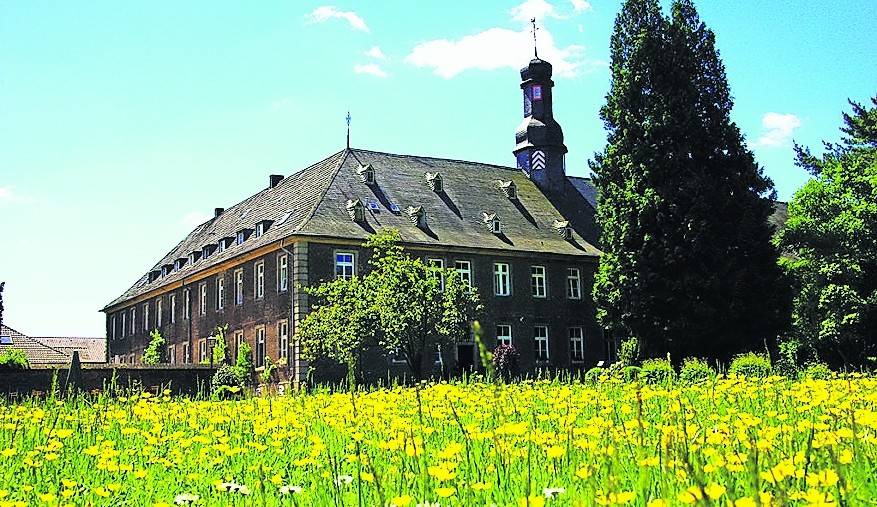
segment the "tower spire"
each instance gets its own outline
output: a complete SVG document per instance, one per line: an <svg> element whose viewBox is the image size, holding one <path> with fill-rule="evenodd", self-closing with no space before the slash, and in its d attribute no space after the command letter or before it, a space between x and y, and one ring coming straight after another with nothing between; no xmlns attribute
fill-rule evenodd
<svg viewBox="0 0 877 507"><path fill-rule="evenodd" d="M537 39L536 31L537 33L538 28L536 25L536 18L534 17L532 18L531 18L533 42L534 48L534 56L537 60L538 58Z"/></svg>
<svg viewBox="0 0 877 507"><path fill-rule="evenodd" d="M347 130L346 143L346 147L349 151L350 147L350 130L351 116L349 110L348 110L346 118Z"/></svg>

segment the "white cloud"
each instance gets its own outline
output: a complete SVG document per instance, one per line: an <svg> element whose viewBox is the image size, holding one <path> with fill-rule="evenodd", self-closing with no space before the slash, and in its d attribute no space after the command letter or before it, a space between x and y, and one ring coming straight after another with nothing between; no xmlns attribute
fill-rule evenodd
<svg viewBox="0 0 877 507"><path fill-rule="evenodd" d="M14 190L12 186L0 186L0 204L14 204L26 203L24 204L35 202L32 197L20 194Z"/></svg>
<svg viewBox="0 0 877 507"><path fill-rule="evenodd" d="M272 111L278 111L282 110L287 109L293 105L293 100L289 97L285 97L272 101L270 107Z"/></svg>
<svg viewBox="0 0 877 507"><path fill-rule="evenodd" d="M588 1L584 0L571 0L572 5L575 12L579 12L588 11L592 9L591 5Z"/></svg>
<svg viewBox="0 0 877 507"><path fill-rule="evenodd" d="M333 6L322 6L315 9L308 17L312 23L321 23L331 19L343 19L347 21L351 27L357 30L368 32L369 29L364 20L355 11L341 11Z"/></svg>
<svg viewBox="0 0 877 507"><path fill-rule="evenodd" d="M787 146L790 142L794 131L801 126L801 121L795 114L785 114L773 112L767 112L762 118L762 124L763 130L762 134L756 142L756 146L776 147Z"/></svg>
<svg viewBox="0 0 877 507"><path fill-rule="evenodd" d="M181 223L189 228L193 228L205 222L210 219L213 215L200 211L192 211L184 215L181 219Z"/></svg>
<svg viewBox="0 0 877 507"><path fill-rule="evenodd" d="M0 201L9 201L13 199L13 193L11 187L0 187Z"/></svg>
<svg viewBox="0 0 877 507"><path fill-rule="evenodd" d="M542 21L549 18L563 19L556 11L553 5L544 0L527 0L521 4L511 9L510 13L514 20L526 23L530 23L533 17L538 21Z"/></svg>
<svg viewBox="0 0 877 507"><path fill-rule="evenodd" d="M364 53L365 55L375 59L384 60L387 58L385 54L382 51L379 46L374 46Z"/></svg>
<svg viewBox="0 0 877 507"><path fill-rule="evenodd" d="M379 65L375 64L356 64L354 67L354 72L357 74L367 74L382 78L389 77L386 73Z"/></svg>

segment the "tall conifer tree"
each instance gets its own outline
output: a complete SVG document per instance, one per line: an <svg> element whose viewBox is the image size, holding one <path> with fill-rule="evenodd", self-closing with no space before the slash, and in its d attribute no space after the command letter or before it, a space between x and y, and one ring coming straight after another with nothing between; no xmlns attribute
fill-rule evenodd
<svg viewBox="0 0 877 507"><path fill-rule="evenodd" d="M691 355L726 358L735 352L761 347L782 329L786 297L775 250L770 241L773 231L768 222L775 196L772 182L764 176L730 116L733 103L712 31L703 24L690 0L675 1L670 19L664 17L656 0L627 0L617 18L611 45L612 86L601 114L608 131L608 145L592 164L599 193L598 217L604 231L600 242L604 252L594 288L600 321L614 332L638 337L650 356L670 352L677 359Z"/></svg>

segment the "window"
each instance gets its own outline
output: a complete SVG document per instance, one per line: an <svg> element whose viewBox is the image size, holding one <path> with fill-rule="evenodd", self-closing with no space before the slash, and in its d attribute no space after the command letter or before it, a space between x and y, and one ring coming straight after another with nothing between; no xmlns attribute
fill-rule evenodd
<svg viewBox="0 0 877 507"><path fill-rule="evenodd" d="M177 363L176 362L175 351L175 346L173 345L168 345L167 348L167 355L166 355L168 363L172 365Z"/></svg>
<svg viewBox="0 0 877 507"><path fill-rule="evenodd" d="M121 330L120 337L124 337L126 332L127 332L127 312L123 311L121 313L122 320L121 321Z"/></svg>
<svg viewBox="0 0 877 507"><path fill-rule="evenodd" d="M461 280L466 284L471 287L472 285L472 272L471 265L470 261L461 261L457 260L459 261L455 261L455 268Z"/></svg>
<svg viewBox="0 0 877 507"><path fill-rule="evenodd" d="M191 304L190 289L186 289L184 292L184 319L191 319Z"/></svg>
<svg viewBox="0 0 877 507"><path fill-rule="evenodd" d="M224 251L226 246L226 242L225 239L221 239L218 243L218 245L217 252L220 253Z"/></svg>
<svg viewBox="0 0 877 507"><path fill-rule="evenodd" d="M549 359L548 342L548 327L543 325L538 325L534 327L535 349L535 359L538 361L546 361Z"/></svg>
<svg viewBox="0 0 877 507"><path fill-rule="evenodd" d="M244 338L244 333L242 330L235 333L235 346L234 353L236 362L240 354L241 348L245 341Z"/></svg>
<svg viewBox="0 0 877 507"><path fill-rule="evenodd" d="M335 272L336 278L350 279L355 273L355 257L353 252L335 252Z"/></svg>
<svg viewBox="0 0 877 507"><path fill-rule="evenodd" d="M568 268L567 273L567 298L572 299L581 299L581 283L580 270L577 268Z"/></svg>
<svg viewBox="0 0 877 507"><path fill-rule="evenodd" d="M278 357L281 359L288 359L288 321L284 320L279 322L278 327L278 338L279 352Z"/></svg>
<svg viewBox="0 0 877 507"><path fill-rule="evenodd" d="M243 231L239 231L236 236L236 244L239 245L243 244L246 238L245 232Z"/></svg>
<svg viewBox="0 0 877 507"><path fill-rule="evenodd" d="M239 269L234 272L235 305L242 305L244 301L243 289L243 269Z"/></svg>
<svg viewBox="0 0 877 507"><path fill-rule="evenodd" d="M200 315L206 315L207 311L207 304L208 300L207 295L207 283L201 283L199 287L200 295L200 303L199 307Z"/></svg>
<svg viewBox="0 0 877 507"><path fill-rule="evenodd" d="M278 291L283 292L287 291L288 285L288 258L287 254L280 254L278 257Z"/></svg>
<svg viewBox="0 0 877 507"><path fill-rule="evenodd" d="M255 298L262 298L264 295L264 263L265 262L261 261L255 264Z"/></svg>
<svg viewBox="0 0 877 507"><path fill-rule="evenodd" d="M175 311L176 305L176 295L171 293L170 298L170 322L171 324L175 324L176 320L176 309Z"/></svg>
<svg viewBox="0 0 877 507"><path fill-rule="evenodd" d="M542 298L546 298L546 271L544 266L531 266L531 284L533 297Z"/></svg>
<svg viewBox="0 0 877 507"><path fill-rule="evenodd" d="M156 326L161 327L163 323L163 303L161 298L156 300Z"/></svg>
<svg viewBox="0 0 877 507"><path fill-rule="evenodd" d="M494 263L494 274L495 296L508 296L511 294L510 275L510 266L506 263Z"/></svg>
<svg viewBox="0 0 877 507"><path fill-rule="evenodd" d="M133 335L136 333L135 320L136 315L135 308L132 307L130 313L131 326L130 330L130 334Z"/></svg>
<svg viewBox="0 0 877 507"><path fill-rule="evenodd" d="M255 367L265 367L265 359L266 355L265 346L265 330L264 326L256 328L256 334Z"/></svg>
<svg viewBox="0 0 877 507"><path fill-rule="evenodd" d="M199 340L199 362L203 363L208 360L207 351L207 341L206 337Z"/></svg>
<svg viewBox="0 0 877 507"><path fill-rule="evenodd" d="M428 260L428 265L443 270L444 268L444 259L432 258ZM443 272L439 274L440 282L440 291L444 291L445 285L444 273Z"/></svg>
<svg viewBox="0 0 877 507"><path fill-rule="evenodd" d="M218 311L224 309L224 278L221 274L217 279L216 306Z"/></svg>
<svg viewBox="0 0 877 507"><path fill-rule="evenodd" d="M148 332L149 328L149 304L150 303L146 302L143 307L143 330Z"/></svg>
<svg viewBox="0 0 877 507"><path fill-rule="evenodd" d="M497 324L496 329L496 335L497 345L512 345L512 330L510 325L506 324Z"/></svg>
<svg viewBox="0 0 877 507"><path fill-rule="evenodd" d="M262 236L263 235L265 230L265 226L264 222L261 222L256 225L255 234L257 238Z"/></svg>
<svg viewBox="0 0 877 507"><path fill-rule="evenodd" d="M195 263L197 261L196 254L193 252L189 254L189 259L188 261L190 265Z"/></svg>
<svg viewBox="0 0 877 507"><path fill-rule="evenodd" d="M502 228L501 221L498 219L494 219L490 221L490 224L491 232L495 234L501 234L502 232Z"/></svg>
<svg viewBox="0 0 877 507"><path fill-rule="evenodd" d="M191 361L190 346L188 342L184 343L183 344L183 362L186 363L191 363Z"/></svg>
<svg viewBox="0 0 877 507"><path fill-rule="evenodd" d="M203 259L207 259L210 255L212 253L213 247L211 246L204 246L202 250L202 257Z"/></svg>
<svg viewBox="0 0 877 507"><path fill-rule="evenodd" d="M131 364L135 364L135 356L132 352L128 357L128 363Z"/></svg>
<svg viewBox="0 0 877 507"><path fill-rule="evenodd" d="M583 329L580 327L570 327L569 332L571 362L584 362L583 337Z"/></svg>

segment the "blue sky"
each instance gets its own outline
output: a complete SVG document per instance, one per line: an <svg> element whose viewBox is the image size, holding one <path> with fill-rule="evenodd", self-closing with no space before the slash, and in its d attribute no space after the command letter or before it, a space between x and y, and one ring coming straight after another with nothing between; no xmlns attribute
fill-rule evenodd
<svg viewBox="0 0 877 507"><path fill-rule="evenodd" d="M119 294L216 207L229 206L267 185L270 173L290 174L344 147L346 110L352 113L352 143L355 147L513 165L514 130L522 114L517 68L530 58L528 19L534 14L540 21L540 55L556 65L555 113L566 134L568 173L587 175L587 161L606 139L598 114L608 88L608 43L619 1L556 1L333 2L57 2L0 0L0 280L7 281L5 323L34 335L104 335L103 317L97 310ZM871 0L825 1L793 0L699 1L702 19L715 31L736 103L734 118L784 200L807 179L794 165L790 139L818 148L821 139L835 139L847 97L862 101L877 92L876 2Z"/></svg>

